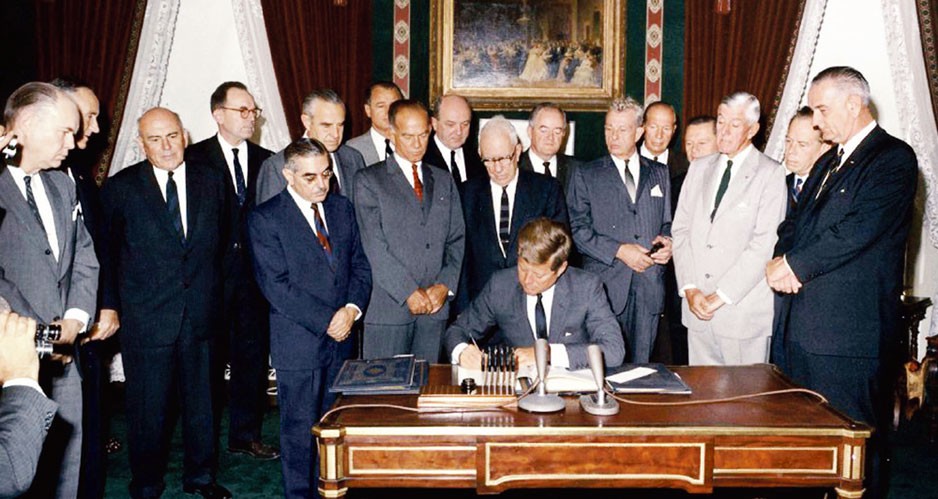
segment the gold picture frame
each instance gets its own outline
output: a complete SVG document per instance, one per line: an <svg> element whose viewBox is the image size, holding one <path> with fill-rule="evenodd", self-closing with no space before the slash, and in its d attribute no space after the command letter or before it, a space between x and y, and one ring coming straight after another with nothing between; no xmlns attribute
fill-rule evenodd
<svg viewBox="0 0 938 499"><path fill-rule="evenodd" d="M597 111L606 109L613 98L622 95L625 64L625 0L431 0L430 67L430 101L441 95L456 93L469 99L476 110L528 110L539 102L553 101L568 110Z"/></svg>

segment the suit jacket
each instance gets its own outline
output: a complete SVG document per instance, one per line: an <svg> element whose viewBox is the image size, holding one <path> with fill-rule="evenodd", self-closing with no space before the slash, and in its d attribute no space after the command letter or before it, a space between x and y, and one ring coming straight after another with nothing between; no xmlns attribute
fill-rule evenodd
<svg viewBox="0 0 938 499"><path fill-rule="evenodd" d="M734 167L733 178L711 223L710 216L714 197L722 176L719 169L721 155L712 155L696 160L688 172L672 225L673 251L678 290L692 283L706 295L719 290L733 302L718 309L709 324L717 335L734 338L751 338L771 335L773 310L773 294L765 279L765 267L771 257L777 239L776 230L784 217L786 202L784 170L778 163L753 148L744 162ZM691 314L685 299L683 306L683 323L690 329L705 329L708 323Z"/></svg>
<svg viewBox="0 0 938 499"><path fill-rule="evenodd" d="M122 346L137 349L172 345L179 336L185 317L198 339L210 339L222 305L223 263L231 231L227 179L210 166L193 161L186 163L187 231L185 241L181 240L174 228L151 165L146 159L121 171L109 179L102 191L102 200L105 208L106 234L103 306L120 312Z"/></svg>
<svg viewBox="0 0 938 499"><path fill-rule="evenodd" d="M686 156L682 152L672 149L669 152L667 164L668 169L672 178L677 177L675 176L686 174L689 167L689 163Z"/></svg>
<svg viewBox="0 0 938 499"><path fill-rule="evenodd" d="M338 165L332 165L334 173L339 175L342 187L340 192L337 181L333 180L330 190L333 193L339 193L347 197L349 201L354 203L354 180L358 171L363 169L367 166L360 153L346 145L341 145L335 152ZM285 162L284 149L263 161L258 178L258 184L256 196L256 204L258 205L278 195L288 185L282 172Z"/></svg>
<svg viewBox="0 0 938 499"><path fill-rule="evenodd" d="M349 140L346 145L353 149L357 150L361 155L366 166L370 166L381 161L379 152L375 148L374 142L371 140L370 127L365 133Z"/></svg>
<svg viewBox="0 0 938 499"><path fill-rule="evenodd" d="M468 140L462 147L466 169L466 176L462 180L462 184L471 179L487 176L487 172L476 148L470 145ZM423 157L423 162L440 168L448 172L451 171L447 168L450 158L444 158L434 139L435 133L431 133L426 151Z"/></svg>
<svg viewBox="0 0 938 499"><path fill-rule="evenodd" d="M555 284L548 334L548 343L565 345L572 370L588 367L587 347L591 344L597 344L603 349L605 366L613 367L621 364L625 354L624 340L617 322L609 307L600 278L583 270L568 267ZM527 315L526 296L518 280L517 269L509 268L496 272L465 313L461 314L445 333L446 348L448 353L461 343L470 343L472 338L479 339L486 330L496 325L512 347L533 347L535 340L532 325Z"/></svg>
<svg viewBox="0 0 938 499"><path fill-rule="evenodd" d="M334 268L330 265L324 250L288 191L284 189L279 195L259 206L249 217L250 242L258 282L264 295L271 304L270 319L272 366L277 369L307 370L327 366L334 360L342 361L351 355L353 340L349 338L339 344L325 333L336 310L351 302L365 311L371 289L371 268L365 256L352 204L344 196L329 194L323 204L324 217L335 261Z"/></svg>
<svg viewBox="0 0 938 499"><path fill-rule="evenodd" d="M457 301L459 310L463 310L482 289L490 277L498 270L515 266L517 262L517 235L525 223L540 217L545 217L567 224L568 220L566 205L558 180L529 171L519 170L511 218L509 246L504 256L500 248L496 217L494 212L490 181L488 175L465 182L462 197L462 206L468 234L461 286Z"/></svg>
<svg viewBox="0 0 938 499"><path fill-rule="evenodd" d="M419 202L393 155L384 162L360 171L355 179L356 199L355 209L365 251L373 270L374 285L365 322L390 325L408 324L416 320L406 305L406 300L416 289L430 286L437 283L445 284L453 294L457 293L465 246L465 229L460 200L455 183L447 171L421 162L423 181L423 203ZM450 315L448 303L432 317L444 320Z"/></svg>
<svg viewBox="0 0 938 499"><path fill-rule="evenodd" d="M35 318L38 322L47 324L63 317L66 310L76 308L88 313L93 318L96 307L99 271L99 265L89 233L81 218L74 184L63 171L49 170L39 173L53 212L55 228L58 241L59 259L55 260L44 231L29 208L25 198L16 185L6 166L0 165L0 208L6 212L0 224L0 295L10 303L12 310L18 314Z"/></svg>
<svg viewBox="0 0 938 499"><path fill-rule="evenodd" d="M3 430L0 434L0 479L0 498L16 497L24 493L29 489L36 471L43 442L54 418L58 405L31 387L23 386L11 386L2 389L0 397L0 426Z"/></svg>
<svg viewBox="0 0 938 499"><path fill-rule="evenodd" d="M232 304L236 293L256 291L251 260L247 247L247 215L254 208L257 190L258 178L262 163L274 153L249 141L245 141L248 161L246 183L245 201L242 207L238 205L234 179L229 168L217 136L213 135L203 141L193 144L186 149L187 161L211 166L227 183L228 213L232 216L230 226L235 228L229 240L229 247L226 252L225 271L227 278L224 283L226 308Z"/></svg>
<svg viewBox="0 0 938 499"><path fill-rule="evenodd" d="M557 154L557 177L563 189L566 191L571 173L574 169L583 163L574 157L562 154ZM526 171L534 171L529 155L530 149L526 149L521 155L519 162L519 169Z"/></svg>
<svg viewBox="0 0 938 499"><path fill-rule="evenodd" d="M629 197L623 181L610 156L606 155L574 170L567 195L572 233L578 250L583 256L583 268L599 275L605 284L613 312L619 315L625 307L630 287L637 284L642 291L639 296L648 313L661 313L664 301L664 266L655 265L641 273L636 273L614 256L622 243L636 243L650 249L651 241L658 235L671 236L671 212L669 176L666 166L640 156L640 171L635 204Z"/></svg>
<svg viewBox="0 0 938 499"><path fill-rule="evenodd" d="M800 292L791 297L787 333L789 341L795 341L810 353L870 358L879 356L881 348L892 343L899 317L899 302L902 285L905 246L910 227L918 172L916 156L909 146L877 126L844 161L838 172L831 175L823 191L818 194L823 179L832 168L837 148L833 148L820 158L805 185L795 214L780 226L776 254L784 254L790 267L803 285Z"/></svg>

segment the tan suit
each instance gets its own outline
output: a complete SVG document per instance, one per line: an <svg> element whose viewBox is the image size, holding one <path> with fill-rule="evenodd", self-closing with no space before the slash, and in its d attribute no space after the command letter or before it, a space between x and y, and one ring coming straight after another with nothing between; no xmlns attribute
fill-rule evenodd
<svg viewBox="0 0 938 499"><path fill-rule="evenodd" d="M711 321L702 321L690 312L686 298L682 304L683 324L688 328L690 364L746 364L766 361L773 320L773 295L765 280L764 273L765 265L772 258L779 223L784 219L786 205L785 170L777 163L752 147L740 166L735 164L732 178L712 223L710 217L726 157L717 153L691 162L672 223L673 252L678 288L694 285L706 295L719 291L729 302L716 311Z"/></svg>

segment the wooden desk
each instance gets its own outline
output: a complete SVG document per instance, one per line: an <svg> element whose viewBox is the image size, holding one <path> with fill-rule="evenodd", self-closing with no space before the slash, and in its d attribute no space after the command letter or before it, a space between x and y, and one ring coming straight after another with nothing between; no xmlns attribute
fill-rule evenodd
<svg viewBox="0 0 938 499"><path fill-rule="evenodd" d="M621 405L621 414L605 418L582 413L576 398L568 398L565 412L540 416L515 409L457 414L420 414L391 409L350 409L333 414L314 429L320 449L320 492L323 497L342 497L349 487L418 487L473 488L482 495L514 488L630 488L634 487L677 488L700 493L712 492L714 487L834 487L840 498L861 498L865 443L871 432L868 426L854 422L807 394L784 394L729 403L674 407ZM789 388L793 385L770 365L730 367L685 367L673 369L694 389L691 396L629 396L636 401L703 400ZM386 403L416 407L416 396L340 397L337 406L359 403ZM450 383L450 366L432 366L430 384Z"/></svg>

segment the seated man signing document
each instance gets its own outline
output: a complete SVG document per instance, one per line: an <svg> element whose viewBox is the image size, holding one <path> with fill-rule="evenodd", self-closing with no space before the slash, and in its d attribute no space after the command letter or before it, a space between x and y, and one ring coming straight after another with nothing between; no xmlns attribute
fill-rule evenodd
<svg viewBox="0 0 938 499"><path fill-rule="evenodd" d="M518 269L510 268L496 272L471 304L446 331L444 339L447 351L451 353L453 361L466 368L480 369L482 355L475 343L491 326L497 326L508 344L515 349L520 366L535 364L533 343L540 338L547 338L550 344L551 366L578 369L588 367L587 347L591 344L598 344L603 351L606 367L621 365L624 357L624 341L599 278L582 270L568 267L567 259L572 245L572 239L566 225L544 218L539 218L527 223L518 234Z"/></svg>

